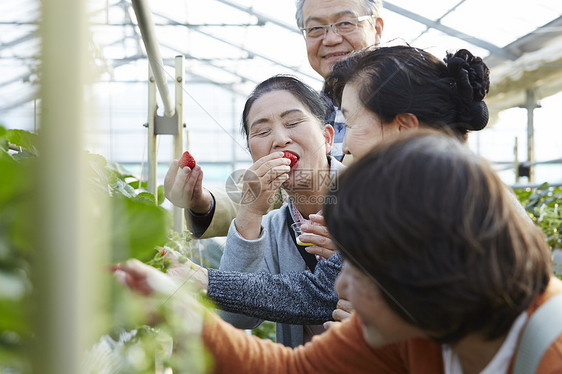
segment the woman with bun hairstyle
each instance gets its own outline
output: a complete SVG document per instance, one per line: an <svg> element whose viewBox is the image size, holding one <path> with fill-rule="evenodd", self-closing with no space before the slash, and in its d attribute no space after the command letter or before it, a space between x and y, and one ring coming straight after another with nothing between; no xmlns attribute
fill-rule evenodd
<svg viewBox="0 0 562 374"><path fill-rule="evenodd" d="M369 48L358 52L334 66L332 73L327 77L325 90L341 107L346 121L347 131L352 131L344 140L344 151L358 158L383 139L393 136L404 130L427 127L451 131L462 139L466 139L468 132L482 130L488 122L488 109L483 100L489 89L489 70L481 58L473 56L469 51L463 49L453 54L449 52L443 62L431 54L422 50L408 46L394 46L379 48Z"/></svg>
<svg viewBox="0 0 562 374"><path fill-rule="evenodd" d="M488 124L488 111L484 99L489 89L489 69L480 57L473 56L469 51L462 49L454 53L448 53L442 61L426 51L409 46L394 46L378 48L367 48L336 64L325 82L325 91L341 109L346 121L346 133L343 143L344 153L353 155L354 159L359 159L375 145L411 130L422 128L432 128L457 136L461 142L465 142L470 131L480 131ZM351 304L342 299L341 294L338 306L333 315L338 321L346 318L352 309ZM513 194L512 199L522 214L527 215Z"/></svg>

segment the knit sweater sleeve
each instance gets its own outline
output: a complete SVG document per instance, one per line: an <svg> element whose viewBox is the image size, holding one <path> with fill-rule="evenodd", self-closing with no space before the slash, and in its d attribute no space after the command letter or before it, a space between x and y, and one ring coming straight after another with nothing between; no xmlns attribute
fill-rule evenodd
<svg viewBox="0 0 562 374"><path fill-rule="evenodd" d="M231 272L209 269L209 282L208 295L223 310L282 323L299 324L320 324L328 320L332 320L332 312L336 307L338 298L334 288L335 280L342 267L342 259L340 254L336 253L327 260L319 262L314 273L308 271L277 274L263 273L249 273Z"/></svg>
<svg viewBox="0 0 562 374"><path fill-rule="evenodd" d="M264 254L267 250L269 245L269 239L262 227L262 232L259 238L255 240L245 240L237 231L233 220L230 226L223 255L221 259L219 268L221 271L242 272L249 274L255 274L261 272L267 272L267 264L265 263ZM220 314L223 319L236 327L243 329L253 329L259 326L264 320L244 314L236 313L232 313L228 311L223 311Z"/></svg>

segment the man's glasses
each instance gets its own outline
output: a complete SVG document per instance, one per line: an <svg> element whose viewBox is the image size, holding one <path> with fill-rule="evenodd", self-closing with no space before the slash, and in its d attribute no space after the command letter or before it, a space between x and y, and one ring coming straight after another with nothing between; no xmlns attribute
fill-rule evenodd
<svg viewBox="0 0 562 374"><path fill-rule="evenodd" d="M363 21L373 17L373 15L366 15L358 17L344 20L340 21L327 25L319 25L307 27L300 28L301 31L306 39L313 39L323 37L327 34L329 28L331 28L335 34L342 35L348 34L355 31L358 27L359 23Z"/></svg>

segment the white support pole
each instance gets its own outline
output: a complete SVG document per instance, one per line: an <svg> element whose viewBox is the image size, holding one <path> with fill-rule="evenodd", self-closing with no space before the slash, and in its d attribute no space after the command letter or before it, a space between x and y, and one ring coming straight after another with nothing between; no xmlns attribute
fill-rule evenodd
<svg viewBox="0 0 562 374"><path fill-rule="evenodd" d="M167 85L166 75L163 66L163 60L159 48L150 9L145 0L131 0L145 47L150 66L153 72L157 87L162 99L164 107L164 113L166 117L170 117L174 116L175 112Z"/></svg>
<svg viewBox="0 0 562 374"><path fill-rule="evenodd" d="M520 162L519 164L518 147L518 139L519 138L515 137L514 150L514 164L515 178L515 182L517 185L520 181L519 168Z"/></svg>
<svg viewBox="0 0 562 374"><path fill-rule="evenodd" d="M528 180L529 184L534 183L535 177L535 168L534 164L535 160L534 121L534 109L537 108L537 103L535 97L535 93L533 89L528 89L526 92L526 101L525 106L527 110L527 160L529 163L529 175Z"/></svg>
<svg viewBox="0 0 562 374"><path fill-rule="evenodd" d="M147 186L148 192L153 194L157 203L158 196L157 191L157 136L155 132L155 123L157 108L157 89L152 69L149 66L148 89L148 116L147 120L148 126L147 138L148 146L148 173Z"/></svg>
<svg viewBox="0 0 562 374"><path fill-rule="evenodd" d="M179 159L183 152L184 147L183 128L183 119L184 77L185 76L184 69L184 57L180 55L175 57L175 108L177 116L177 133L174 137L174 151L173 155L174 159ZM174 230L181 233L184 228L184 218L183 209L175 206L173 208L174 226Z"/></svg>
<svg viewBox="0 0 562 374"><path fill-rule="evenodd" d="M88 78L86 0L43 0L41 8L41 96L39 152L36 180L37 192L37 201L34 207L36 242L32 272L34 285L35 346L32 358L33 372L47 374L75 374L80 372L81 356L91 342L96 315L94 301L100 285L93 282L94 274L100 272L101 267L96 259L101 248L92 248L94 235L92 192L88 187L84 147L85 104L84 95Z"/></svg>

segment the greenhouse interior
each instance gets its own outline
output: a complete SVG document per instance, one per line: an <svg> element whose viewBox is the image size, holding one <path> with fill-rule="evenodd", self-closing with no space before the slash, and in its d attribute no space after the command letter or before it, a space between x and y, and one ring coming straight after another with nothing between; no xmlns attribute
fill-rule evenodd
<svg viewBox="0 0 562 374"><path fill-rule="evenodd" d="M161 298L152 311L144 298L119 285L112 272L131 257L165 271L170 267L167 250L204 267L218 269L227 236L200 238L186 225L184 210L165 198L165 179L171 164L187 149L201 168L204 188L240 193L242 188L234 180L254 164L241 124L245 101L259 83L277 74L292 75L319 92L325 81L309 64L306 41L295 19L297 4L294 0L268 1L242 0L101 0L3 0L0 4L0 202L0 373L212 373L212 360L200 340L201 316L194 307L180 319L172 316L186 305L170 301L181 297ZM384 0L379 16L385 21L379 47L405 45L425 50L440 59L463 48L482 58L490 73L490 88L484 100L490 113L486 129L469 133L467 143L471 151L489 161L502 182L513 191L535 225L543 231L554 260L554 273L562 275L562 121L559 111L562 106L562 2L549 0L525 1L444 0L432 3L409 0ZM275 325L267 319L260 327L245 329L248 334L275 341ZM339 25L324 25L324 37ZM150 324L144 320L159 313L161 319Z"/></svg>

